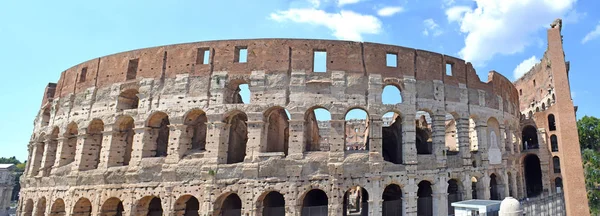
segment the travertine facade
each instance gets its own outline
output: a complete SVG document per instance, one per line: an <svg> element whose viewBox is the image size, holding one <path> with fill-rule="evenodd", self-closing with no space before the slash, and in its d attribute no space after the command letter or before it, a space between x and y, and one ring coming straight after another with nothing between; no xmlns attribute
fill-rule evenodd
<svg viewBox="0 0 600 216"><path fill-rule="evenodd" d="M58 82L47 86L29 148L28 166L23 178L19 214L25 215L283 215L336 215L351 214L386 215L445 215L449 210L449 202L466 199L500 199L506 196L523 197L555 192L549 164L551 152L546 148L522 150L521 145L522 124L518 89L507 79L492 70L486 82L481 82L470 64L456 58L426 51L381 44L338 41L288 39L261 39L200 42L141 49L98 58L75 66L62 73ZM382 104L382 90L388 84L400 89L402 103ZM361 109L368 114L367 122L345 121L346 114L353 109ZM315 51L327 53L325 72L314 72ZM317 107L327 109L331 116L331 121L318 121L314 111ZM523 169L525 154L538 158L537 168ZM239 95L241 84L248 84L251 93L249 103ZM541 147L547 143L542 133L535 133ZM348 148L349 143L364 144L364 148ZM386 65L386 58L395 58L396 65ZM525 178L532 172L539 172L538 178ZM382 115L390 111L395 113L391 119Z"/></svg>
<svg viewBox="0 0 600 216"><path fill-rule="evenodd" d="M8 211L10 206L12 196L13 188L15 184L15 176L13 175L13 171L15 167L13 164L0 164L0 216L8 215Z"/></svg>

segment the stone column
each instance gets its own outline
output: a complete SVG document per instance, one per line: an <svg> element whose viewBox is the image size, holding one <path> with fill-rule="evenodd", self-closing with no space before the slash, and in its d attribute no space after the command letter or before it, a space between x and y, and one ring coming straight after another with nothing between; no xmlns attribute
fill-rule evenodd
<svg viewBox="0 0 600 216"><path fill-rule="evenodd" d="M171 124L168 126L170 131L169 134L169 139L168 143L167 156L164 163L176 164L185 154L185 153L191 149L191 139L188 134L187 127L189 126L182 124Z"/></svg>
<svg viewBox="0 0 600 216"><path fill-rule="evenodd" d="M472 182L471 177L468 172L466 175L465 173L462 181L461 181L463 189L462 194L463 192L463 200L468 200L473 199L473 196L472 191L473 193L472 186Z"/></svg>
<svg viewBox="0 0 600 216"><path fill-rule="evenodd" d="M289 121L289 136L288 140L289 144L288 153L288 158L295 160L299 160L303 158L303 154L305 151L305 146L306 146L304 138L304 123L305 125L304 117L304 113L300 113L293 112L295 113L290 113L291 117Z"/></svg>
<svg viewBox="0 0 600 216"><path fill-rule="evenodd" d="M64 137L59 135L59 136L57 139L57 150L54 165L54 167L58 167L61 166L61 158L65 156L62 155L65 154L64 151L65 145L67 145L67 139Z"/></svg>
<svg viewBox="0 0 600 216"><path fill-rule="evenodd" d="M31 165L29 171L29 176L37 176L40 169L40 166L42 162L43 152L43 143L41 142L33 142L33 147L31 159Z"/></svg>
<svg viewBox="0 0 600 216"><path fill-rule="evenodd" d="M417 183L416 183L414 178L409 178L409 183L403 189L403 196L402 200L404 209L404 215L409 216L413 216L417 215L417 201L418 197L417 194L418 188Z"/></svg>
<svg viewBox="0 0 600 216"><path fill-rule="evenodd" d="M432 122L432 134L433 154L434 154L438 164L438 167L445 167L446 161L446 157L445 152L446 154L445 141L445 113L436 112L431 116Z"/></svg>
<svg viewBox="0 0 600 216"><path fill-rule="evenodd" d="M504 185L503 190L504 188L504 192L503 197L500 198L504 199L504 197L508 197L510 195L509 190L511 186L511 185L507 184L509 183L508 176L506 172L504 172L501 174L504 181L503 180Z"/></svg>
<svg viewBox="0 0 600 216"><path fill-rule="evenodd" d="M85 128L84 130L81 130L77 136L77 143L73 165L71 168L71 173L73 174L77 174L78 172L85 164L86 163L81 160L88 160L89 155L85 154L89 150L89 146L87 145L88 141L87 142L88 136L86 132Z"/></svg>
<svg viewBox="0 0 600 216"><path fill-rule="evenodd" d="M329 162L343 162L345 155L345 121L343 116L332 114L332 119L330 122L331 128L330 126L329 146L330 144L329 157Z"/></svg>
<svg viewBox="0 0 600 216"><path fill-rule="evenodd" d="M504 124L500 123L499 129L500 133L499 135L500 137L499 147L502 153L503 156L506 151L507 153L506 149L507 143L506 143L508 139L507 138L506 128L505 128Z"/></svg>
<svg viewBox="0 0 600 216"><path fill-rule="evenodd" d="M480 157L481 155L482 164L478 164L478 168L480 166L486 168L488 165L488 138L487 126L485 122L478 121L476 124L475 130L477 131L478 143L478 150Z"/></svg>
<svg viewBox="0 0 600 216"><path fill-rule="evenodd" d="M379 117L377 118L373 118L369 120L369 161L383 161L382 148L382 129L383 123L382 119Z"/></svg>
<svg viewBox="0 0 600 216"><path fill-rule="evenodd" d="M403 163L406 165L416 165L417 163L416 139L415 117L414 113L410 114L404 114L404 118L402 118L402 141Z"/></svg>
<svg viewBox="0 0 600 216"><path fill-rule="evenodd" d="M106 169L109 167L118 165L118 161L123 161L124 149L117 150L118 146L115 143L119 141L113 136L116 132L113 131L113 125L105 125L105 129L102 132L102 138L103 138L101 151L100 152L98 168L101 169ZM120 154L117 153L120 152Z"/></svg>
<svg viewBox="0 0 600 216"><path fill-rule="evenodd" d="M221 121L217 120L215 121L211 121L207 122L206 154L205 157L213 163L226 163L228 142L228 131L229 125Z"/></svg>
<svg viewBox="0 0 600 216"><path fill-rule="evenodd" d="M132 152L130 161L129 165L137 166L141 163L142 158L151 156L153 152L151 149L156 149L151 147L152 145L156 146L155 139L157 138L151 134L151 129L148 127L137 127L133 128L134 132L135 132L132 145Z"/></svg>
<svg viewBox="0 0 600 216"><path fill-rule="evenodd" d="M42 176L49 176L54 165L56 159L57 149L57 141L55 140L50 139L46 139L45 143L46 143L43 156L41 167L43 170Z"/></svg>
<svg viewBox="0 0 600 216"><path fill-rule="evenodd" d="M463 163L463 166L468 166L468 167L472 166L471 159L469 131L469 119L467 118L462 118L462 117L455 120L456 124L457 134L458 138L460 155L461 155ZM470 179L469 177L469 181L470 183Z"/></svg>
<svg viewBox="0 0 600 216"><path fill-rule="evenodd" d="M266 123L262 121L262 118L258 118L250 119L250 115L247 122L247 126L248 140L246 144L246 154L244 162L252 162L258 160L262 149L266 150L266 140L267 138L265 133L264 135L264 128Z"/></svg>
<svg viewBox="0 0 600 216"><path fill-rule="evenodd" d="M438 176L438 182L433 185L433 192L432 196L433 200L433 215L448 215L448 195L447 190L448 186L447 179L444 173L439 173Z"/></svg>
<svg viewBox="0 0 600 216"><path fill-rule="evenodd" d="M490 180L489 173L485 172L485 176L481 177L479 181L482 181L481 184L484 187L478 187L478 191L482 190L480 194L483 195L480 199L484 199L488 200L491 198L490 189Z"/></svg>

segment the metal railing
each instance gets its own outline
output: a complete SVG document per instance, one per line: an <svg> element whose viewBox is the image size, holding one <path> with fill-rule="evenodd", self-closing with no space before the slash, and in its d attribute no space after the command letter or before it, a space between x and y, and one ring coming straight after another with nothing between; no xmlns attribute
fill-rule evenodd
<svg viewBox="0 0 600 216"><path fill-rule="evenodd" d="M328 216L328 206L324 205L323 206L319 206L303 207L302 210L302 216Z"/></svg>
<svg viewBox="0 0 600 216"><path fill-rule="evenodd" d="M402 215L403 212L401 211L403 210L402 201L401 199L397 200L385 201L383 202L382 211L382 216L395 216Z"/></svg>
<svg viewBox="0 0 600 216"><path fill-rule="evenodd" d="M263 214L261 215L266 216L284 216L285 214L285 207L266 207L262 209Z"/></svg>
<svg viewBox="0 0 600 216"><path fill-rule="evenodd" d="M546 215L559 216L566 215L566 209L565 209L563 193L556 193L549 195L544 195L532 198L528 198L520 201L523 211L523 215Z"/></svg>

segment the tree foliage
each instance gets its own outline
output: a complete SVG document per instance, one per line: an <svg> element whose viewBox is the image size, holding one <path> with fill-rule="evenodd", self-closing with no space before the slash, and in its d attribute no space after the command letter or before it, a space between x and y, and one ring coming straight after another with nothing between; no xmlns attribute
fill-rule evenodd
<svg viewBox="0 0 600 216"><path fill-rule="evenodd" d="M578 132L584 168L586 187L591 214L596 215L600 214L600 140L600 119L593 117L585 116L577 121Z"/></svg>
<svg viewBox="0 0 600 216"><path fill-rule="evenodd" d="M0 164L14 164L16 168L15 172L22 172L24 171L26 162L25 161L21 163L15 156L7 158L5 157L0 157Z"/></svg>
<svg viewBox="0 0 600 216"><path fill-rule="evenodd" d="M578 132L581 150L587 149L591 149L596 151L600 151L600 119L595 117L585 116L577 121Z"/></svg>

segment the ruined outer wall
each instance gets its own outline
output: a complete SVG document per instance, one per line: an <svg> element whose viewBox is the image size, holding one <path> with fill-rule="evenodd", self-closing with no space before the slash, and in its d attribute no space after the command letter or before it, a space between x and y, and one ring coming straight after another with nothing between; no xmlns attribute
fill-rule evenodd
<svg viewBox="0 0 600 216"><path fill-rule="evenodd" d="M518 149L511 148L515 141L499 132L518 134L518 92L506 78L492 71L486 83L480 81L471 64L459 59L431 52L381 44L315 40L262 39L203 42L156 47L131 51L94 59L75 66L62 73L56 86L49 86L38 115L29 149L28 175L24 175L20 211L27 212L28 203L47 200L45 208L40 210L48 213L57 199L64 199L68 215L81 197L93 202L92 214L99 214L101 205L112 196L123 201L126 215L137 215L143 207L140 201L149 196L159 196L165 213L175 212L177 199L189 193L199 199L201 212L213 213L225 194L236 192L242 199L242 212L254 215L266 190L280 191L285 197L287 214L299 216L303 195L312 188L320 188L329 196L330 215L340 215L343 193L352 186L361 185L370 193L369 215L379 215L381 211L381 194L387 185L396 184L402 187L403 204L407 215L415 215L417 184L422 181L431 181L434 194L434 215L444 215L447 211L447 183L450 178L459 180L463 199L471 198L471 176L480 179L478 197L489 198L490 175L495 174L502 186L501 193L508 196L509 187L518 198L524 196L524 188L507 182L518 182ZM329 152L306 152L303 143L304 118L307 111L316 106L325 108L331 111ZM285 108L291 113L288 156L275 152L264 152L266 140L264 112L276 106ZM369 151L350 153L344 151L344 115L352 108L362 108L369 114ZM402 116L402 164L394 164L383 160L381 154L381 139L382 115L393 110ZM228 127L225 121L229 114L243 111L248 117L248 139L244 162L227 165ZM191 109L202 109L207 117L206 151L199 154L188 154L184 146L186 141L185 116ZM171 122L167 157L146 157L147 150L152 143L153 134L148 132L149 118L158 111L166 113ZM116 145L117 118L130 115L135 121L132 158L129 166L111 166L119 149ZM415 147L415 113L420 110L429 112L433 122L433 155L417 155ZM75 160L71 163L61 164L65 155L58 153L54 162L37 152L53 150L49 146L41 150L42 143L53 143L51 134L59 130L56 148L64 149L70 136L65 133L69 125L77 125ZM86 132L93 119L104 122L98 169L80 170L81 164L87 163L88 138ZM456 155L445 155L445 116L449 112L456 118L460 152ZM249 83L251 94L250 104L226 104L226 88L241 81ZM500 124L496 133L501 159L499 164L489 164L487 151L489 140L487 122L492 119ZM139 105L137 109L120 111L117 107L119 93L131 89L139 90ZM388 84L400 87L403 100L401 104L383 105L381 99L382 88ZM313 73L313 50L327 50L327 73ZM479 151L471 152L468 132L469 118L474 118L479 136ZM248 48L247 63L235 63L235 46ZM129 60L139 58L136 79L126 80ZM199 64L198 48L208 48L210 52L209 64ZM386 67L385 53L397 53L398 68ZM31 161L42 161L40 167L51 167L51 172L34 174ZM52 111L47 125L43 124L43 112L46 108ZM452 77L445 74L445 63L452 64ZM80 78L85 67L86 79Z"/></svg>
<svg viewBox="0 0 600 216"><path fill-rule="evenodd" d="M550 161L553 156L559 156L561 173L555 174L550 174L554 185L554 179L558 177L562 178L567 215L589 215L589 210L579 143L575 110L571 96L568 74L568 62L565 62L565 54L563 48L561 30L561 23L557 21L548 31L548 48L540 62L521 78L515 82L516 88L522 92L520 99L522 119L532 119L531 123L538 128L540 134L547 142L547 148L550 149L550 137L555 134L558 139L558 151L552 153L546 158ZM548 116L551 114L555 116L556 130L552 131L549 127ZM552 165L551 161L548 165Z"/></svg>

